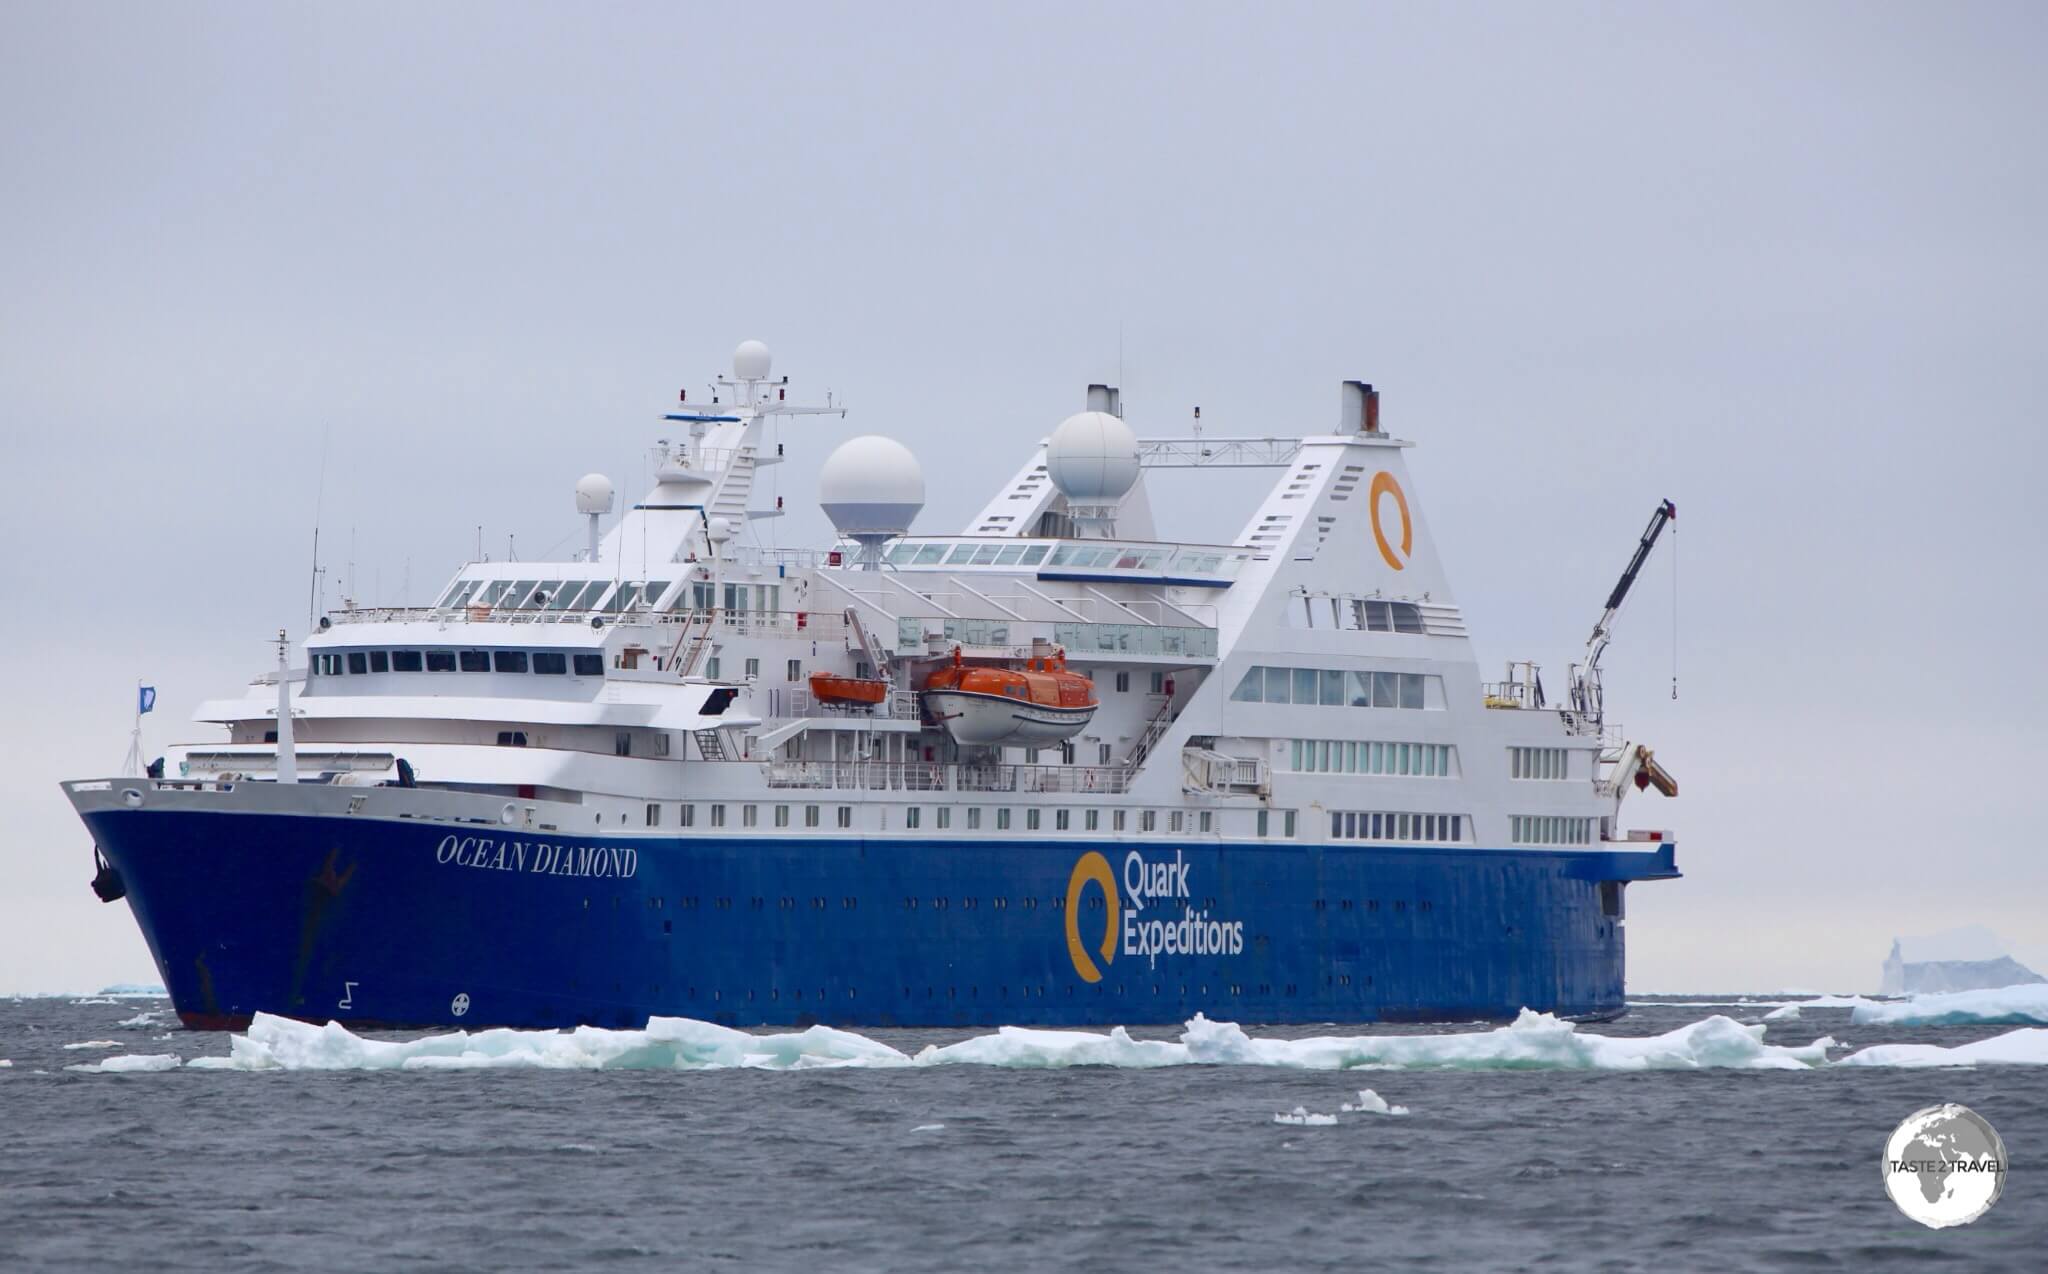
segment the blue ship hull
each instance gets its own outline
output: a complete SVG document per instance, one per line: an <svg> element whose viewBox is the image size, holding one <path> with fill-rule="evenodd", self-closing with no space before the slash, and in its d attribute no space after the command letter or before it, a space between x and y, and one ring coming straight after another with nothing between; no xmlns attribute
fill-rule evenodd
<svg viewBox="0 0 2048 1274"><path fill-rule="evenodd" d="M1673 845L1643 852L1419 849L1291 842L850 837L580 836L430 821L112 808L85 815L96 841L116 869L181 1019L194 1028L238 1027L257 1011L364 1026L641 1026L650 1015L686 1016L737 1025L1089 1025L1179 1022L1197 1012L1241 1022L1438 1021L1510 1017L1523 1007L1592 1018L1623 1012L1625 935L1619 917L1623 881L1676 876Z"/></svg>

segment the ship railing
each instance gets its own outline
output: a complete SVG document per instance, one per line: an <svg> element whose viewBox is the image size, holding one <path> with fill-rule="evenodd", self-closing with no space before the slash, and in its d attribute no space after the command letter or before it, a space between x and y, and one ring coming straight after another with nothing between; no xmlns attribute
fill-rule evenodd
<svg viewBox="0 0 2048 1274"><path fill-rule="evenodd" d="M1183 749L1183 773L1185 784L1189 789L1209 792L1262 794L1268 790L1266 763L1262 759L1236 756L1199 748Z"/></svg>
<svg viewBox="0 0 2048 1274"><path fill-rule="evenodd" d="M770 788L917 792L1115 794L1127 792L1130 776L1120 768L1058 765L969 765L908 762L812 761L769 761L762 768Z"/></svg>
<svg viewBox="0 0 2048 1274"><path fill-rule="evenodd" d="M918 696L915 691L892 687L886 700L870 708L822 702L806 686L769 687L766 692L766 717L771 720L790 719L810 719L915 721L919 716Z"/></svg>

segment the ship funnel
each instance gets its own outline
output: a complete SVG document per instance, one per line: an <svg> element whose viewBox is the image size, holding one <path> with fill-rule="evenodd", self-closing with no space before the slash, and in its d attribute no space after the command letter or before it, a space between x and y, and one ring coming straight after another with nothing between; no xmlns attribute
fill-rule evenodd
<svg viewBox="0 0 2048 1274"><path fill-rule="evenodd" d="M1358 432L1375 435L1380 434L1379 413L1379 394L1371 384L1347 379L1341 387L1339 433Z"/></svg>

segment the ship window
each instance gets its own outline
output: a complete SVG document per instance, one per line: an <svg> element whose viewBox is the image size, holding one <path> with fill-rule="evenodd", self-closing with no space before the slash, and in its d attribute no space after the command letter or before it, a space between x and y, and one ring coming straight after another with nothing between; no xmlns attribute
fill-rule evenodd
<svg viewBox="0 0 2048 1274"><path fill-rule="evenodd" d="M1400 693L1399 706L1404 709L1423 709L1425 705L1424 696L1424 678L1421 674L1403 673L1400 677L1399 689Z"/></svg>
<svg viewBox="0 0 2048 1274"><path fill-rule="evenodd" d="M1315 669L1293 669L1292 674L1292 703L1315 705L1319 700L1319 675Z"/></svg>
<svg viewBox="0 0 2048 1274"><path fill-rule="evenodd" d="M936 564L943 559L947 546L943 544L928 544L921 547L915 559L914 565L925 565Z"/></svg>
<svg viewBox="0 0 2048 1274"><path fill-rule="evenodd" d="M585 586L583 581L555 581L548 584L548 609L558 611L570 609L578 599Z"/></svg>
<svg viewBox="0 0 2048 1274"><path fill-rule="evenodd" d="M1296 837L1297 817L1296 811L1288 810L1283 813L1283 837L1292 838Z"/></svg>
<svg viewBox="0 0 2048 1274"><path fill-rule="evenodd" d="M609 586L610 581L594 580L582 582L571 581L564 584L555 609L572 610L587 610L593 608L605 589Z"/></svg>
<svg viewBox="0 0 2048 1274"><path fill-rule="evenodd" d="M785 804L780 804L774 807L774 827L783 828L790 826L790 807Z"/></svg>
<svg viewBox="0 0 2048 1274"><path fill-rule="evenodd" d="M497 672L510 673L526 673L528 668L528 660L526 651L499 650L493 653Z"/></svg>
<svg viewBox="0 0 2048 1274"><path fill-rule="evenodd" d="M921 822L921 807L911 806L906 809L904 815L904 825L906 829L918 829Z"/></svg>
<svg viewBox="0 0 2048 1274"><path fill-rule="evenodd" d="M695 823L695 805L686 803L679 806L679 827L693 827Z"/></svg>
<svg viewBox="0 0 2048 1274"><path fill-rule="evenodd" d="M614 740L615 750L615 755L623 757L632 755L632 734L628 731L616 731Z"/></svg>
<svg viewBox="0 0 2048 1274"><path fill-rule="evenodd" d="M966 830L978 830L981 826L981 809L977 807L970 807L966 812Z"/></svg>
<svg viewBox="0 0 2048 1274"><path fill-rule="evenodd" d="M789 659L786 665L786 680L792 682L800 681L802 675L802 661L798 659Z"/></svg>
<svg viewBox="0 0 2048 1274"><path fill-rule="evenodd" d="M567 671L567 656L560 652L533 652L531 656L531 665L533 673L541 675L565 675Z"/></svg>
<svg viewBox="0 0 2048 1274"><path fill-rule="evenodd" d="M1214 817L1212 812L1204 811L1199 814L1199 831L1203 833L1209 833L1213 831L1214 825Z"/></svg>
<svg viewBox="0 0 2048 1274"><path fill-rule="evenodd" d="M1404 633L1423 633L1424 628L1418 607L1414 603L1391 603L1391 608L1394 631Z"/></svg>
<svg viewBox="0 0 2048 1274"><path fill-rule="evenodd" d="M976 545L969 543L963 543L954 547L950 555L945 560L947 564L966 564L970 562L976 550Z"/></svg>
<svg viewBox="0 0 2048 1274"><path fill-rule="evenodd" d="M1367 600L1364 605L1367 628L1371 631L1392 631L1392 625L1389 606L1387 602Z"/></svg>
<svg viewBox="0 0 2048 1274"><path fill-rule="evenodd" d="M1044 545L1034 545L1026 548L1019 564L1027 566L1036 565L1044 559L1050 546Z"/></svg>
<svg viewBox="0 0 2048 1274"><path fill-rule="evenodd" d="M842 829L850 828L852 821L852 806L842 805L837 807L837 826Z"/></svg>
<svg viewBox="0 0 2048 1274"><path fill-rule="evenodd" d="M389 653L392 670L400 672L418 672L423 668L421 652L414 650L397 650Z"/></svg>
<svg viewBox="0 0 2048 1274"><path fill-rule="evenodd" d="M602 654L580 654L573 655L573 667L575 675L603 677L604 673Z"/></svg>
<svg viewBox="0 0 2048 1274"><path fill-rule="evenodd" d="M381 673L389 671L389 659L388 652L381 650L374 650L369 652L369 671L375 673Z"/></svg>
<svg viewBox="0 0 2048 1274"><path fill-rule="evenodd" d="M364 674L368 672L367 653L358 651L352 651L346 653L347 669L350 674Z"/></svg>
<svg viewBox="0 0 2048 1274"><path fill-rule="evenodd" d="M1041 829L1041 809L1033 807L1026 810L1026 830L1036 831Z"/></svg>
<svg viewBox="0 0 2048 1274"><path fill-rule="evenodd" d="M1120 833L1126 830L1127 820L1127 811L1119 809L1112 812L1112 831Z"/></svg>
<svg viewBox="0 0 2048 1274"><path fill-rule="evenodd" d="M951 808L942 806L937 809L936 826L941 830L950 828L951 816Z"/></svg>
<svg viewBox="0 0 2048 1274"><path fill-rule="evenodd" d="M1176 810L1169 813L1169 831L1178 833L1184 830L1184 812Z"/></svg>
<svg viewBox="0 0 2048 1274"><path fill-rule="evenodd" d="M1345 702L1345 689L1346 677L1343 672L1334 670L1321 670L1320 675L1320 703L1324 706L1343 706Z"/></svg>
<svg viewBox="0 0 2048 1274"><path fill-rule="evenodd" d="M1100 818L1100 810L1090 809L1084 813L1084 822L1085 830L1092 832L1099 830Z"/></svg>
<svg viewBox="0 0 2048 1274"><path fill-rule="evenodd" d="M1010 825L1010 809L1006 807L996 809L996 821L995 825L997 830L1007 830Z"/></svg>
<svg viewBox="0 0 2048 1274"><path fill-rule="evenodd" d="M1055 811L1055 831L1070 831L1070 811L1063 808Z"/></svg>
<svg viewBox="0 0 2048 1274"><path fill-rule="evenodd" d="M497 742L499 746L514 747L527 747L527 737L524 731L500 731L497 736Z"/></svg>
<svg viewBox="0 0 2048 1274"><path fill-rule="evenodd" d="M646 825L650 827L659 826L661 807L658 803L648 803L645 807L645 813Z"/></svg>
<svg viewBox="0 0 2048 1274"><path fill-rule="evenodd" d="M642 605L652 610L659 602L669 586L670 581L660 580L655 580L646 583L642 591Z"/></svg>
<svg viewBox="0 0 2048 1274"><path fill-rule="evenodd" d="M524 604L529 593L535 588L538 581L530 580L515 581L499 599L499 604L508 608L520 607Z"/></svg>
<svg viewBox="0 0 2048 1274"><path fill-rule="evenodd" d="M496 580L487 583L473 598L470 604L481 607L492 607L510 585L510 581Z"/></svg>
<svg viewBox="0 0 2048 1274"><path fill-rule="evenodd" d="M1286 704L1292 701L1290 691L1290 674L1288 669L1268 667L1265 671L1264 702L1276 704Z"/></svg>
<svg viewBox="0 0 2048 1274"><path fill-rule="evenodd" d="M742 826L750 828L758 825L758 806L754 804L743 804L742 809Z"/></svg>
<svg viewBox="0 0 2048 1274"><path fill-rule="evenodd" d="M972 561L973 565L986 565L994 563L1003 546L994 544L979 546Z"/></svg>
<svg viewBox="0 0 2048 1274"><path fill-rule="evenodd" d="M1372 707L1372 674L1368 672L1352 672L1348 674L1349 707Z"/></svg>
<svg viewBox="0 0 2048 1274"><path fill-rule="evenodd" d="M626 582L620 583L604 608L608 612L616 613L624 611L632 607L638 594L639 584Z"/></svg>
<svg viewBox="0 0 2048 1274"><path fill-rule="evenodd" d="M996 565L1012 565L1018 561L1024 550L1022 546L1010 545L1002 548L995 560Z"/></svg>
<svg viewBox="0 0 2048 1274"><path fill-rule="evenodd" d="M1126 671L1115 673L1114 684L1117 692L1128 692L1130 688L1130 674Z"/></svg>
<svg viewBox="0 0 2048 1274"><path fill-rule="evenodd" d="M490 670L490 652L482 650L464 650L459 653L461 670L465 672L482 672Z"/></svg>
<svg viewBox="0 0 2048 1274"><path fill-rule="evenodd" d="M1263 809L1256 812L1256 835L1261 838L1269 837L1269 832L1270 822L1269 811Z"/></svg>
<svg viewBox="0 0 2048 1274"><path fill-rule="evenodd" d="M456 652L448 650L427 650L425 654L425 665L427 671L447 672L456 670Z"/></svg>
<svg viewBox="0 0 2048 1274"><path fill-rule="evenodd" d="M726 806L722 804L711 804L710 809L710 826L715 828L725 826L726 818Z"/></svg>
<svg viewBox="0 0 2048 1274"><path fill-rule="evenodd" d="M820 826L820 805L806 805L805 810L805 816L804 825L809 828L814 828Z"/></svg>

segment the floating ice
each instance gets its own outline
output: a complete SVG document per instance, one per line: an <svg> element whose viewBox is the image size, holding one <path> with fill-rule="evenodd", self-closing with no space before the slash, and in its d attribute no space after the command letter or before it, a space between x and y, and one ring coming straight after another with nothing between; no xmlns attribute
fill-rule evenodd
<svg viewBox="0 0 2048 1274"><path fill-rule="evenodd" d="M1987 1039L1951 1047L1926 1044L1883 1044L1871 1046L1838 1060L1836 1065L1900 1067L1920 1067L1998 1065L2048 1065L2048 1028L2024 1028Z"/></svg>
<svg viewBox="0 0 2048 1274"><path fill-rule="evenodd" d="M69 1001L72 1006L112 1005L119 1005L119 1000L102 996L75 998Z"/></svg>
<svg viewBox="0 0 2048 1274"><path fill-rule="evenodd" d="M116 1026L127 1028L143 1029L163 1025L163 1015L166 1010L148 1010L121 1021Z"/></svg>
<svg viewBox="0 0 2048 1274"><path fill-rule="evenodd" d="M0 1069L11 1068L13 1065L13 1061L6 1059L0 1059Z"/></svg>
<svg viewBox="0 0 2048 1274"><path fill-rule="evenodd" d="M1796 1004L1787 1004L1763 1015L1763 1021L1767 1022L1790 1021L1797 1021L1800 1017L1800 1006Z"/></svg>
<svg viewBox="0 0 2048 1274"><path fill-rule="evenodd" d="M173 1054L156 1055L126 1055L109 1057L99 1062L66 1066L66 1070L93 1074L106 1073L149 1072L168 1071L181 1066L181 1058Z"/></svg>
<svg viewBox="0 0 2048 1274"><path fill-rule="evenodd" d="M931 1123L916 1126L910 1130L914 1133L943 1131L946 1126L942 1123Z"/></svg>
<svg viewBox="0 0 2048 1274"><path fill-rule="evenodd" d="M1887 1003L1869 1002L1856 1006L1850 1019L1857 1025L1943 1026L1970 1025L2048 1025L2048 984L2025 984L1993 989L1917 995L1903 1001Z"/></svg>
<svg viewBox="0 0 2048 1274"><path fill-rule="evenodd" d="M1337 1115L1332 1114L1309 1113L1303 1106L1298 1106L1290 1113L1277 1113L1273 1115L1273 1123L1296 1126L1332 1126L1338 1123Z"/></svg>
<svg viewBox="0 0 2048 1274"><path fill-rule="evenodd" d="M1410 1114L1409 1107L1389 1104L1373 1090L1365 1089L1358 1092L1358 1103L1342 1103L1340 1110L1347 1113L1367 1113L1400 1116Z"/></svg>
<svg viewBox="0 0 2048 1274"><path fill-rule="evenodd" d="M67 1050L104 1049L116 1049L124 1047L120 1042L112 1040L89 1040L80 1042L68 1043L62 1047Z"/></svg>

